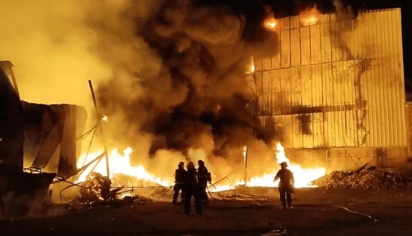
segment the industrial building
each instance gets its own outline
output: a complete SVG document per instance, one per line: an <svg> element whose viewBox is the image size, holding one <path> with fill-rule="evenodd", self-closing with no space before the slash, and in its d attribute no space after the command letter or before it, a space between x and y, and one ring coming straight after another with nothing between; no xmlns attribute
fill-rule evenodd
<svg viewBox="0 0 412 236"><path fill-rule="evenodd" d="M380 10L360 12L356 18L334 14L319 15L317 20L303 24L299 16L294 16L278 19L277 31L280 41L278 55L272 58L255 61L255 85L259 100L259 117L265 128L275 133L285 148L288 156L291 160L307 166L325 166L328 171L353 169L367 162L380 168L392 168L397 170L410 171L408 164L409 131L409 106L405 102L401 17L401 9Z"/></svg>

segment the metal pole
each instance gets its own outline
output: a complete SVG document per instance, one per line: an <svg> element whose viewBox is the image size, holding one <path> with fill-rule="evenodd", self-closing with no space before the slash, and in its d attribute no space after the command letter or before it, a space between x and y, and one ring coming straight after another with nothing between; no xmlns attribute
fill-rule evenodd
<svg viewBox="0 0 412 236"><path fill-rule="evenodd" d="M98 124L100 131L102 135L102 140L104 148L104 152L106 156L106 163L107 173L107 177L110 178L109 162L109 158L108 154L105 140L104 136L103 129L100 122L101 122L101 119L97 104L93 87L91 80L88 80L91 91L94 104L96 111L97 118L98 120Z"/></svg>
<svg viewBox="0 0 412 236"><path fill-rule="evenodd" d="M247 158L248 148L246 145L244 148L244 166L245 170L244 179L245 185L246 187L247 179Z"/></svg>

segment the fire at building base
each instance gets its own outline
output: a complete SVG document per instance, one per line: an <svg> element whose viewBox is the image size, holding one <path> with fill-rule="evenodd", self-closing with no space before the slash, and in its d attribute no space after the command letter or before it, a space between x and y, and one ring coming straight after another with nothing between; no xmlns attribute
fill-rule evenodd
<svg viewBox="0 0 412 236"><path fill-rule="evenodd" d="M108 10L107 14L130 13L112 24L101 23L100 14L88 16L88 22L100 37L95 49L100 58L113 67L113 77L96 85L88 81L93 109L68 104L47 105L21 101L11 61L0 61L0 97L2 104L0 128L0 235L25 235L31 233L77 235L102 234L119 235L141 234L172 235L358 235L368 233L393 235L394 230L400 229L410 232L412 179L410 123L411 105L405 102L400 9L359 12L357 16L346 10L331 14L322 14L314 7L295 16L278 18L268 9L260 27L262 38L244 39L249 26L243 18L225 8L199 7L195 1L182 1L174 3L163 3L148 16L137 16L125 10L120 3L109 10L99 3L92 6ZM110 47L115 43L135 45L135 39L140 39L139 50L157 59L134 71L127 60L117 62L110 57L118 52ZM128 17L146 21L131 27L138 35L122 35L129 30ZM199 17L222 23L223 27L214 28ZM142 59L128 48L130 61ZM180 11L186 22L175 15ZM220 30L228 35L222 41ZM177 164L183 173L178 178ZM173 193L181 191L178 201Z"/></svg>

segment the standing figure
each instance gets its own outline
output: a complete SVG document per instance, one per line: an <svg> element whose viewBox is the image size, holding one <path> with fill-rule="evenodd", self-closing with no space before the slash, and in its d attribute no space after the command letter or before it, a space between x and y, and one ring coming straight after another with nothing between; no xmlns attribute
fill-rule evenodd
<svg viewBox="0 0 412 236"><path fill-rule="evenodd" d="M179 191L181 191L181 202L183 205L184 201L185 189L186 171L184 168L184 163L182 162L180 162L178 166L178 169L176 169L175 174L175 183L174 187L173 204L176 205L177 203L177 199L179 195Z"/></svg>
<svg viewBox="0 0 412 236"><path fill-rule="evenodd" d="M202 213L202 207L198 182L196 169L193 162L189 162L187 165L187 172L186 176L185 185L184 214L190 214L191 202L192 195L194 197L196 209L196 213L199 215L203 214Z"/></svg>
<svg viewBox="0 0 412 236"><path fill-rule="evenodd" d="M289 210L290 209L292 208L292 199L291 195L294 191L294 177L292 172L288 169L287 168L287 162L283 162L280 164L281 168L276 175L274 179L274 182L280 179L279 186L280 199L284 209L286 209L286 205L285 196L286 195Z"/></svg>
<svg viewBox="0 0 412 236"><path fill-rule="evenodd" d="M207 168L205 166L204 162L201 160L199 160L198 163L199 167L198 168L198 177L201 199L204 204L207 204L208 202L208 196L206 192L207 186L207 182L211 183L211 178Z"/></svg>

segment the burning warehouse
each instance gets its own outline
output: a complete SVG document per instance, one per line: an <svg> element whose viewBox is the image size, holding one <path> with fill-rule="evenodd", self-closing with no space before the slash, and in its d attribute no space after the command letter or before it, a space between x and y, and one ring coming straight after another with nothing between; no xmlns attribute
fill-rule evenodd
<svg viewBox="0 0 412 236"><path fill-rule="evenodd" d="M328 172L336 170L351 170L367 162L378 167L400 169L404 172L410 171L407 161L410 140L407 123L409 112L405 112L405 98L401 22L401 9L363 11L355 18L350 14L315 14L294 16L278 19L274 29L280 35L279 54L272 58L255 61L254 83L259 101L259 117L265 127L279 137L290 159L306 166L324 166Z"/></svg>
<svg viewBox="0 0 412 236"><path fill-rule="evenodd" d="M53 2L15 0L25 4L4 3L12 14L0 15L0 22L11 22L8 37L0 37L0 58L9 58L16 64L17 82L10 61L2 61L0 75L2 106L0 129L0 228L10 234L25 235L28 230L78 235L93 233L126 234L226 234L265 235L306 234L332 235L333 226L338 225L340 234L351 234L344 228L356 223L356 230L388 230L392 217L406 216L398 221L408 227L412 214L402 208L410 208L412 177L404 175L412 170L407 165L411 152L410 123L411 105L405 102L403 52L400 9L353 12L335 1L333 14L321 13L316 6L301 7L293 14L280 7L264 7L261 1L242 2L195 0L101 0ZM16 215L48 216L44 218L7 221ZM189 216L192 196L199 216L193 219ZM382 226L376 218L388 220ZM376 209L376 204L383 204L386 208ZM35 52L25 53L28 47ZM28 10L19 15L21 8Z"/></svg>

